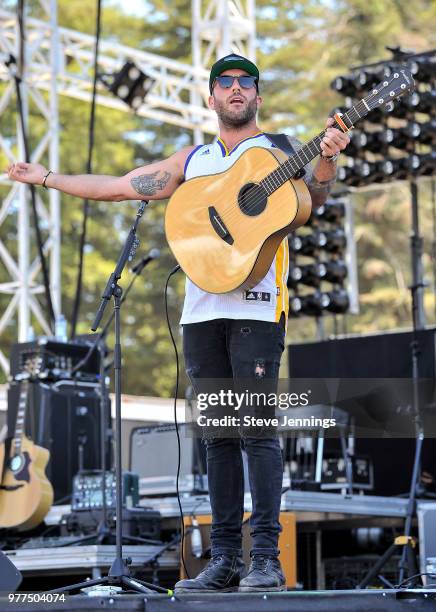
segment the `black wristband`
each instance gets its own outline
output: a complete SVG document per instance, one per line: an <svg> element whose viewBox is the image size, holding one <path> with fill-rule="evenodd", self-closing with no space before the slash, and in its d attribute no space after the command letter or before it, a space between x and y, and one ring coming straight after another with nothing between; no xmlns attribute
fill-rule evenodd
<svg viewBox="0 0 436 612"><path fill-rule="evenodd" d="M46 185L46 181L49 175L53 173L50 169L44 177L42 182L42 186L46 189L48 189L48 187Z"/></svg>

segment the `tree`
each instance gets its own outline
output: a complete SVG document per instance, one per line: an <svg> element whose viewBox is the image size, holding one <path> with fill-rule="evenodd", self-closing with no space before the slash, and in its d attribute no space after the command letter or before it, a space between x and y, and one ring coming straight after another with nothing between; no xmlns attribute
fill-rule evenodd
<svg viewBox="0 0 436 612"><path fill-rule="evenodd" d="M264 97L260 126L267 131L287 131L306 141L321 130L327 114L342 101L328 86L336 75L347 73L349 66L390 57L384 46L401 45L421 50L435 46L434 22L436 5L420 0L412 4L396 0L341 0L334 3L326 0L257 0L258 63L261 71L261 92ZM410 302L407 287L410 281L408 243L410 209L408 187L400 184L354 196L362 310L360 315L347 318L347 330L360 332L410 326ZM171 395L174 389L175 363L164 315L163 292L166 275L175 263L166 245L163 228L165 202L152 204L145 214L139 232L142 242L139 254L143 255L151 247L161 248L162 255L157 264L152 264L137 283L123 311L124 392L134 394ZM97 107L94 173L121 175L136 167L167 156L181 146L191 142L191 134L175 127L136 117L132 114ZM190 62L190 0L143 0L149 11L144 20L126 15L117 3L103 4L102 37L186 62ZM79 332L88 332L102 292L136 212L136 203L91 203ZM63 172L83 173L86 165L89 105L63 97L60 102L61 132L61 167ZM80 200L62 195L62 274L64 311L70 317L75 291L78 255L77 248L82 214ZM59 0L59 25L94 34L96 5L88 0ZM169 297L170 315L179 347L181 338L177 325L183 298L184 277L181 273L173 279ZM289 340L294 341L315 336L313 320L302 319L289 326ZM431 216L430 185L423 182L420 186L422 215ZM430 243L432 238L432 226L423 224L426 251L425 262L427 276L431 273ZM15 222L12 217L2 228L2 240L13 240ZM2 134L13 133L14 116L1 116ZM2 338L2 349L9 347L16 336L13 327ZM34 139L42 128L35 119L30 121L30 136ZM426 292L427 313L431 321L433 304L431 294ZM327 331L333 330L333 319L328 316ZM128 286L127 271L120 284ZM108 345L114 345L111 333ZM5 277L0 268L0 281Z"/></svg>

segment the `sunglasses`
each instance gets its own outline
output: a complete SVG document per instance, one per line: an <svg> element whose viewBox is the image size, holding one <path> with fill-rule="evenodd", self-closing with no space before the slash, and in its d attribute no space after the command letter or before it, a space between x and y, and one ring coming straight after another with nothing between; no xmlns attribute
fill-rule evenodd
<svg viewBox="0 0 436 612"><path fill-rule="evenodd" d="M244 89L249 89L257 85L258 80L256 77L247 75L236 76L230 75L221 75L215 78L215 84L217 81L221 88L227 89L231 88L236 78L240 87Z"/></svg>

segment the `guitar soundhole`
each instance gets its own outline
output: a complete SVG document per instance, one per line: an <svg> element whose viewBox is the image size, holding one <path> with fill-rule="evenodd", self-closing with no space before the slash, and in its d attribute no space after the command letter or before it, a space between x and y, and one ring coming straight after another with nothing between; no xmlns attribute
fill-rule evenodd
<svg viewBox="0 0 436 612"><path fill-rule="evenodd" d="M21 456L20 455L16 455L10 459L10 468L12 472L18 472L21 468L23 465L23 461Z"/></svg>
<svg viewBox="0 0 436 612"><path fill-rule="evenodd" d="M267 204L267 195L262 187L254 183L246 183L240 190L238 196L238 203L240 208L243 213L249 216L256 216L263 212Z"/></svg>

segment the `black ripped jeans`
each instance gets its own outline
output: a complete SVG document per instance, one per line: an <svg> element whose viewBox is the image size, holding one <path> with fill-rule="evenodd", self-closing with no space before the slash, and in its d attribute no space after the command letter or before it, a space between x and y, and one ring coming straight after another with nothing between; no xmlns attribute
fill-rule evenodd
<svg viewBox="0 0 436 612"><path fill-rule="evenodd" d="M250 531L253 543L251 554L278 555L278 537L281 530L279 519L283 470L281 450L278 437L257 437L250 434L231 438L217 437L206 439L208 480L212 517L211 542L213 555L225 553L232 554L242 554L242 537L241 532L244 507L244 483L241 444L247 452L250 490L252 498L252 512L250 520ZM217 319L183 326L183 341L186 371L197 394L201 379L230 379L237 383L238 379L254 379L266 376L276 389L281 355L284 349L284 324L250 320Z"/></svg>

